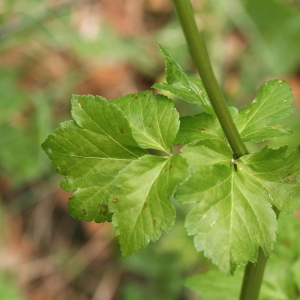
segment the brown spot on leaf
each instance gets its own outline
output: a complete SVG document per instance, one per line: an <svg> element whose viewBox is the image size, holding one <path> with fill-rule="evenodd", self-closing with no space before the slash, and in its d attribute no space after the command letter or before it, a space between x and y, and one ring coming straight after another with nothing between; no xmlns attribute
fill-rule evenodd
<svg viewBox="0 0 300 300"><path fill-rule="evenodd" d="M106 203L102 204L104 203L99 203L99 212L101 215L105 215L108 214L109 210L108 209L108 205Z"/></svg>
<svg viewBox="0 0 300 300"><path fill-rule="evenodd" d="M84 215L88 214L87 213L85 209L82 209L82 214Z"/></svg>
<svg viewBox="0 0 300 300"><path fill-rule="evenodd" d="M124 128L123 127L119 127L119 132L122 134L124 134Z"/></svg>
<svg viewBox="0 0 300 300"><path fill-rule="evenodd" d="M297 175L293 174L289 174L285 176L284 176L281 181L282 182L288 184L297 184Z"/></svg>
<svg viewBox="0 0 300 300"><path fill-rule="evenodd" d="M113 203L117 203L118 202L118 198L114 198L111 200Z"/></svg>
<svg viewBox="0 0 300 300"><path fill-rule="evenodd" d="M203 128L199 128L197 129L201 132L204 132L206 130Z"/></svg>

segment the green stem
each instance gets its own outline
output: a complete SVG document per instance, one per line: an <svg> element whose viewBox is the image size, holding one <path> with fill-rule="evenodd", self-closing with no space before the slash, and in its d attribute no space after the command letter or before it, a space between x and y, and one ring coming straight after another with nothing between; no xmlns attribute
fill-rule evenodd
<svg viewBox="0 0 300 300"><path fill-rule="evenodd" d="M181 24L181 26L185 35L189 50L193 60L201 78L214 110L219 121L236 158L238 158L248 153L248 151L240 136L236 127L233 121L227 105L224 98L212 69L208 55L205 46L199 33L196 24L193 14L193 10L189 0L173 0L174 5Z"/></svg>
<svg viewBox="0 0 300 300"><path fill-rule="evenodd" d="M189 0L173 0L174 5L184 33L189 49L191 55L200 76L216 115L220 123L236 159L249 153L233 121L227 105L212 69L210 61L203 41L198 31L195 21L191 4ZM267 259L260 247L257 263L255 264L249 262L246 267L245 270L243 283L241 291L240 300L257 300Z"/></svg>
<svg viewBox="0 0 300 300"><path fill-rule="evenodd" d="M259 299L259 294L265 268L267 260L266 256L264 255L263 251L260 247L259 250L258 259L257 263L253 263L249 262L246 267L245 269L243 282L241 291L239 300L254 300Z"/></svg>
<svg viewBox="0 0 300 300"><path fill-rule="evenodd" d="M240 296L240 300L255 300L259 298L259 294L260 288L262 282L267 259L263 252L264 251L260 248L259 250L258 259L257 263L248 263L245 269L244 277L241 291ZM275 207L273 205L273 209L276 215L277 219L278 219L280 211Z"/></svg>

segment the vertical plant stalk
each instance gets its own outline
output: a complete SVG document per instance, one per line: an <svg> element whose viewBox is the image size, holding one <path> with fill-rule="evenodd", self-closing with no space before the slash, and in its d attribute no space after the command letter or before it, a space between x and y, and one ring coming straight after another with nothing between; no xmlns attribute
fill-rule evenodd
<svg viewBox="0 0 300 300"><path fill-rule="evenodd" d="M200 76L214 110L233 152L236 159L249 153L233 121L227 105L224 98L215 76L203 41L200 35L195 21L192 7L189 0L172 0L189 48L190 53ZM257 263L248 263L245 269L244 278L240 296L240 300L257 300L259 293L265 267L267 259L260 247Z"/></svg>
<svg viewBox="0 0 300 300"><path fill-rule="evenodd" d="M224 98L213 71L205 46L197 28L193 13L193 10L189 0L173 0L174 5L184 33L189 49L191 55L200 76L214 110L223 130L236 158L238 158L248 153L248 151L240 136L238 131L233 121Z"/></svg>
<svg viewBox="0 0 300 300"><path fill-rule="evenodd" d="M240 294L240 300L255 300L259 298L259 293L267 260L267 258L264 254L262 249L260 248L259 250L258 259L257 263L253 263L249 262L246 267L245 270L242 287ZM273 209L276 215L277 220L278 219L280 212L274 205Z"/></svg>
<svg viewBox="0 0 300 300"><path fill-rule="evenodd" d="M242 287L240 294L240 300L254 300L259 299L259 294L265 268L267 260L266 256L264 255L263 251L260 247L259 250L258 259L257 263L253 263L249 262L246 267L245 269Z"/></svg>

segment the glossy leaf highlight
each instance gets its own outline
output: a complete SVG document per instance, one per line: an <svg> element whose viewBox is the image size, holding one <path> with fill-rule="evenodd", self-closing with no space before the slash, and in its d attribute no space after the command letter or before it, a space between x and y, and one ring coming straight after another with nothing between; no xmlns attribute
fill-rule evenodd
<svg viewBox="0 0 300 300"><path fill-rule="evenodd" d="M260 87L257 97L253 101L240 111L240 112L235 118L236 124L242 138L245 142L257 142L286 135L291 134L291 130L286 126L278 124L278 120L282 119L290 115L293 110L292 102L293 98L290 87L285 81L279 80L272 80L265 83Z"/></svg>
<svg viewBox="0 0 300 300"><path fill-rule="evenodd" d="M269 203L267 193L246 177L240 172L236 172L233 167L217 164L217 165L201 168L193 174L191 178L181 186L175 196L179 201L187 203L196 202L197 204L187 217L186 224L189 235L195 235L194 241L198 251L204 251L205 255L209 258L226 274L233 274L237 266L246 264L249 261L256 262L259 245L268 257L273 246L277 225L276 216Z"/></svg>

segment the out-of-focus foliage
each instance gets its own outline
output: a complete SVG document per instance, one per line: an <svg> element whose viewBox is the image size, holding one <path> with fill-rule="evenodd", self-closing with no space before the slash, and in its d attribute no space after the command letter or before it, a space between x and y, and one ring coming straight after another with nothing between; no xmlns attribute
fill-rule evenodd
<svg viewBox="0 0 300 300"><path fill-rule="evenodd" d="M1 140L0 157L1 169L11 176L11 183L19 184L25 181L30 181L38 178L47 167L44 155L40 152L40 145L44 136L48 133L51 128L51 120L49 103L44 95L38 92L31 95L30 100L25 92L17 88L18 84L18 77L17 70L6 69L1 70L0 93L1 100L0 132Z"/></svg>
<svg viewBox="0 0 300 300"><path fill-rule="evenodd" d="M2 274L0 276L0 297L1 299L12 300L20 300L24 299L22 295L18 290L17 287L14 282L9 276L4 276L6 275Z"/></svg>

